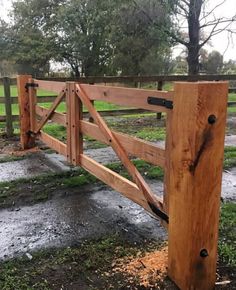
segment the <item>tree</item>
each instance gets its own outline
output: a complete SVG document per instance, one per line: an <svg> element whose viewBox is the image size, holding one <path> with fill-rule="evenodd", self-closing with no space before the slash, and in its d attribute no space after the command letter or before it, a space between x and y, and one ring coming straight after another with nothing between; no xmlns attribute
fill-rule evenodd
<svg viewBox="0 0 236 290"><path fill-rule="evenodd" d="M109 35L111 28L111 22L114 6L116 5L114 1L100 0L69 0L66 5L61 7L58 16L58 28L56 37L56 41L59 48L58 60L65 61L69 63L76 77L82 74L86 76L91 75L103 75L108 71L110 58L112 51L112 47L109 41Z"/></svg>
<svg viewBox="0 0 236 290"><path fill-rule="evenodd" d="M163 69L168 62L171 53L169 40L164 35L161 29L164 25L169 26L170 24L170 20L168 16L162 8L160 1L148 0L146 1L139 1L135 3L132 1L123 1L123 3L117 11L113 26L111 42L114 48L114 54L113 65L121 74L125 75L154 74L167 72ZM153 22L150 23L149 18L153 18Z"/></svg>
<svg viewBox="0 0 236 290"><path fill-rule="evenodd" d="M230 60L232 59L228 60L227 62L224 62L223 69L223 73L228 74L236 74L236 61L234 60Z"/></svg>
<svg viewBox="0 0 236 290"><path fill-rule="evenodd" d="M224 4L228 0L224 0L217 4L213 7L209 8L208 4L209 0L170 0L172 3L173 15L175 18L175 22L177 30L177 34L169 33L175 41L183 45L187 48L188 54L187 58L188 66L188 72L193 75L198 74L200 66L199 61L200 50L209 42L212 37L217 35L224 31L232 32L231 28L231 24L236 21L236 14L229 18L225 17L216 17L214 13L218 8L222 9ZM183 25L187 24L187 33L188 34L184 33ZM206 32L206 28L210 29L210 32Z"/></svg>
<svg viewBox="0 0 236 290"><path fill-rule="evenodd" d="M221 73L223 66L223 55L222 55L217 51L212 51L208 56L206 61L203 64L203 68L205 69L206 73L210 74L214 74Z"/></svg>
<svg viewBox="0 0 236 290"><path fill-rule="evenodd" d="M199 73L200 66L199 59L200 51L214 36L218 35L224 31L233 32L231 28L232 23L236 21L236 14L228 18L223 16L219 17L214 16L217 9L223 9L224 5L227 0L223 0L215 5L214 7L209 7L210 0L163 0L162 3L163 8L168 12L165 13L173 15L172 16L173 25L171 29L164 27L164 29L166 36L171 38L175 44L183 44L187 50L188 74L194 75ZM151 16L149 18L150 23L154 21ZM138 0L133 0L136 5L138 5ZM143 10L146 15L148 15L145 10ZM205 31L209 29L209 32Z"/></svg>
<svg viewBox="0 0 236 290"><path fill-rule="evenodd" d="M46 0L40 1L29 0L25 1L17 1L13 3L13 9L11 15L12 21L12 25L5 25L3 33L5 42L4 45L0 43L1 48L4 52L4 58L15 62L19 73L29 73L35 75L44 75L49 69L49 62L52 58L52 56L55 52L55 48L53 44L53 37L49 34L45 33L45 23L51 23L54 18L50 16L53 15L52 11L52 7L58 5L58 1L52 0ZM48 21L45 21L46 17Z"/></svg>

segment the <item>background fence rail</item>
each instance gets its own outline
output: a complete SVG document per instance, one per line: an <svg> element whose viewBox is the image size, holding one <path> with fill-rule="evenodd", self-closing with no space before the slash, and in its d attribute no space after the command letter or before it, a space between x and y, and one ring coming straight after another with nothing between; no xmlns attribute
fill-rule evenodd
<svg viewBox="0 0 236 290"><path fill-rule="evenodd" d="M140 87L144 84L151 83L155 83L155 87L159 90L162 90L165 82L192 81L218 81L222 80L234 82L229 90L229 93L236 93L236 74L232 75L208 75L188 76L184 75L154 76L121 76L117 77L113 76L97 77L64 78L37 78L41 80L56 81L66 82L67 81L73 81L81 83L95 84L105 84L126 85L130 85ZM19 115L12 115L12 104L18 104L18 97L14 96L11 96L11 86L16 85L16 78L11 78L5 77L0 79L0 85L3 85L4 96L0 96L0 104L5 104L5 114L0 116L0 122L6 122L6 133L9 137L13 135L14 131L13 126L13 122L19 121ZM130 114L134 114L145 113L145 110L133 109L126 110L122 109L120 110L114 110L101 112L103 116L113 115L111 116ZM38 103L50 103L55 100L55 96L38 96ZM228 106L232 107L236 106L236 101L232 101L228 102ZM161 114L157 113L157 118L161 118ZM85 113L86 116L88 113Z"/></svg>

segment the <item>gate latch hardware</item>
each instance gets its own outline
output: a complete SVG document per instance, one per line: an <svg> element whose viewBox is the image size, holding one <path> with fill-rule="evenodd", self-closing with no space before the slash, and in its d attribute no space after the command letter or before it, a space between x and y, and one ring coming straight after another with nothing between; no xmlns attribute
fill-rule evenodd
<svg viewBox="0 0 236 290"><path fill-rule="evenodd" d="M147 100L148 104L153 105L162 106L167 108L168 109L173 109L173 101L168 100L163 98L160 98L152 97L151 96L147 98Z"/></svg>
<svg viewBox="0 0 236 290"><path fill-rule="evenodd" d="M30 87L35 88L39 86L37 83L26 83L25 88L28 93L28 90Z"/></svg>

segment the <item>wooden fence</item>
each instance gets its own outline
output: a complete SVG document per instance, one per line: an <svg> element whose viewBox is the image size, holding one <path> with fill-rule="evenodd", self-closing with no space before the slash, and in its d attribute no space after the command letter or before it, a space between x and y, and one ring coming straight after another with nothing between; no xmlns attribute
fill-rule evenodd
<svg viewBox="0 0 236 290"><path fill-rule="evenodd" d="M128 83L133 85L135 84L139 87L146 83L155 83L157 90L162 90L163 86L165 82L190 81L195 81L199 80L204 81L215 81L223 80L236 81L236 75L211 75L189 76L180 76L174 75L172 76L134 76L112 77L92 77L70 78L41 78L41 80L46 80L62 82L70 81L74 81L79 83L98 84L126 84ZM14 131L13 127L13 123L19 120L19 115L12 115L12 104L18 104L18 96L11 96L11 86L16 85L16 78L10 78L6 77L4 78L0 78L0 85L3 85L4 89L4 96L0 96L0 104L4 104L5 108L5 114L0 117L0 122L6 122L6 132L8 137L12 136ZM101 112L102 116L114 116L132 114L146 113L146 110L138 109L130 109L126 110L115 110L103 111ZM55 96L43 96L39 98L39 103L51 103L55 100ZM236 106L236 102L228 102L228 107ZM230 88L228 93L236 92L236 88ZM161 113L157 113L157 118L161 118Z"/></svg>
<svg viewBox="0 0 236 290"><path fill-rule="evenodd" d="M36 137L67 158L68 162L80 166L129 199L141 206L153 216L160 219L168 231L168 274L180 289L213 290L215 285L216 275L217 247L221 186L223 165L224 143L227 109L228 87L227 82L179 82L175 84L173 92L81 84L74 82L52 82L33 79L29 76L18 76L18 82L21 134L21 142L23 149L34 147ZM92 103L96 100L112 103L117 105L135 107L153 112L166 112L166 140L164 149L155 144L111 130ZM87 156L83 149L84 134L111 146L131 177L132 181L125 178ZM129 154L155 165L162 167L165 173L163 198L154 194L150 187L129 158ZM48 120L52 120L66 128L67 136L65 144L44 132L44 127ZM51 90L58 94L49 110L38 106L37 89ZM83 119L83 105L87 108L94 121L91 123ZM65 114L59 113L55 111L57 107L65 98L66 110Z"/></svg>

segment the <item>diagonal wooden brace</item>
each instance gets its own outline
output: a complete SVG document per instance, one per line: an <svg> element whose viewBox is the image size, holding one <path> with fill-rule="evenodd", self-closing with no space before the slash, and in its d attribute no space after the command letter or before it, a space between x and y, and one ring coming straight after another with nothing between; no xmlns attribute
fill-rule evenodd
<svg viewBox="0 0 236 290"><path fill-rule="evenodd" d="M63 89L58 96L57 96L48 112L47 111L41 120L37 128L34 132L36 134L38 134L42 128L47 122L50 118L58 106L61 102L64 97L65 97L65 93L66 93L65 89Z"/></svg>
<svg viewBox="0 0 236 290"><path fill-rule="evenodd" d="M109 143L135 182L147 201L150 208L154 214L163 220L168 223L168 217L163 211L163 207L162 200L154 195L150 188L140 173L134 165L130 160L127 153L117 138L108 127L104 120L96 110L87 95L78 83L76 86L76 93L83 103L87 108L91 116L94 120L103 134L105 138L109 141Z"/></svg>

